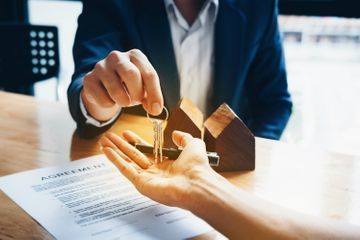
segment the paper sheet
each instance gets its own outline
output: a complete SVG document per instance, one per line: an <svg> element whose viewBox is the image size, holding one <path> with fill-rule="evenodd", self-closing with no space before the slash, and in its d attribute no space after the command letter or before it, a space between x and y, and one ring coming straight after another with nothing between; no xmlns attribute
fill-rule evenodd
<svg viewBox="0 0 360 240"><path fill-rule="evenodd" d="M153 201L139 193L125 177L121 175L113 165L102 154L87 159L75 161L61 166L28 171L0 178L0 188L14 201L46 229L57 239L161 239L182 239L192 237L213 230L209 225L189 212L178 208L168 207Z"/></svg>

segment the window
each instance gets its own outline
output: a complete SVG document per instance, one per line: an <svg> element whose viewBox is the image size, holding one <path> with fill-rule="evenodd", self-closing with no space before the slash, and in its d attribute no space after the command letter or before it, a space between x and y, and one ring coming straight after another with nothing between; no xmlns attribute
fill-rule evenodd
<svg viewBox="0 0 360 240"><path fill-rule="evenodd" d="M360 23L360 19L354 19L326 17L280 16L280 24L283 35L288 75L289 86L294 102L294 111L284 135L284 140L290 142L312 144L319 144L326 148L346 153L360 154Z"/></svg>

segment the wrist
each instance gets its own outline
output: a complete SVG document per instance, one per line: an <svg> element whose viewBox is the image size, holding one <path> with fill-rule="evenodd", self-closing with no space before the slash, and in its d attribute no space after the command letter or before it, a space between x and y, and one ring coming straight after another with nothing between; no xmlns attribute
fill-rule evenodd
<svg viewBox="0 0 360 240"><path fill-rule="evenodd" d="M216 171L210 170L212 171L208 171L200 173L195 177L191 181L189 190L185 198L185 206L183 207L197 215L201 215L201 212L204 208L204 206L214 199L216 194L221 190L222 186L225 186L229 184L226 179L225 179L220 175L215 172Z"/></svg>
<svg viewBox="0 0 360 240"><path fill-rule="evenodd" d="M195 181L188 196L186 209L205 221L223 234L231 239L239 239L239 233L244 232L238 229L240 223L247 219L243 215L244 210L243 205L246 205L244 201L245 196L242 191L237 188L220 175L215 172L200 176L200 178Z"/></svg>

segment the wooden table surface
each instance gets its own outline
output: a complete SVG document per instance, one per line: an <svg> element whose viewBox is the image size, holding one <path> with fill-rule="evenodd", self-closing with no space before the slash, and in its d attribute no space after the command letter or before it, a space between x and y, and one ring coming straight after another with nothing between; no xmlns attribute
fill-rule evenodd
<svg viewBox="0 0 360 240"><path fill-rule="evenodd" d="M256 138L256 170L251 172L231 172L222 174L232 183L245 190L279 205L304 213L316 216L324 216L360 225L360 157L338 154L320 150L307 146L292 145L284 143ZM89 140L80 139L75 132L75 124L70 116L67 105L60 103L39 101L34 98L25 96L0 92L0 176L2 176L27 170L51 166L100 153L95 139ZM52 239L51 235L38 224L2 192L0 192L0 239ZM119 134L126 129L130 129L147 139L151 139L151 126L145 118L124 114L110 130Z"/></svg>

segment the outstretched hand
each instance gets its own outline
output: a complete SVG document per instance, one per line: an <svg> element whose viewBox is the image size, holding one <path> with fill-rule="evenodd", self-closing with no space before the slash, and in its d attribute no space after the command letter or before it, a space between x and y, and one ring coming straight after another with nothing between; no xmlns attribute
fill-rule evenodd
<svg viewBox="0 0 360 240"><path fill-rule="evenodd" d="M161 163L155 164L153 158L142 153L128 142L134 143L149 144L133 132L129 131L125 131L122 138L114 133L106 133L99 141L105 154L121 172L125 176L130 180L141 193L158 202L168 205L186 208L186 197L191 186L197 182L196 179L204 174L208 174L214 172L208 162L205 145L203 141L199 139L193 138L190 134L178 131L174 131L172 135L173 142L179 147L184 149L177 160L165 160Z"/></svg>

